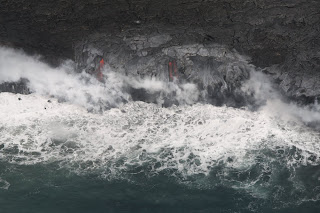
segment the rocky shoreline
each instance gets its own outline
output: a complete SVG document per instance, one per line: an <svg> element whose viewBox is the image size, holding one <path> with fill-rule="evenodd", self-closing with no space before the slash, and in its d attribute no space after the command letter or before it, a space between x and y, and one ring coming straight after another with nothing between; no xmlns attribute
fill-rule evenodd
<svg viewBox="0 0 320 213"><path fill-rule="evenodd" d="M248 61L254 66L262 69L274 79L287 97L303 100L310 102L320 96L320 87L318 83L320 79L320 2L303 0L280 1L272 0L249 0L245 1L231 0L209 0L205 1L195 0L158 1L130 0L98 0L90 2L82 0L36 1L0 0L0 44L11 47L24 49L27 53L43 55L45 60L54 66L64 59L72 59L76 61L78 70L95 67L101 58L106 58L109 65L113 68L139 75L162 75L161 70L167 70L167 61L171 58L176 59L181 72L186 74L187 79L193 69L201 69L200 64L215 68L219 67L219 57L204 53L215 48L220 55L231 54L234 50L241 55L245 55L249 57ZM221 83L227 82L221 74L217 81L210 82L214 88ZM4 87L8 88L13 85L2 86L0 90L5 91ZM195 82L201 73L192 77ZM213 72L211 76L216 76L217 72ZM244 72L234 72L239 75ZM226 48L225 52L220 49ZM95 48L97 52L92 53Z"/></svg>

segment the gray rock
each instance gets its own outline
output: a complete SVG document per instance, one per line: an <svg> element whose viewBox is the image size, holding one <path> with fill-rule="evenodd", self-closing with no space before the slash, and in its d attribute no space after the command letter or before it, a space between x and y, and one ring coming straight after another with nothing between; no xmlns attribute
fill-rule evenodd
<svg viewBox="0 0 320 213"><path fill-rule="evenodd" d="M0 0L0 44L15 47L22 47L29 53L41 53L45 59L53 64L58 64L60 58L70 58L77 61L79 70L86 68L88 63L94 66L99 57L107 57L110 63L116 68L124 72L128 71L128 64L140 61L139 57L144 57L151 61L164 54L168 57L180 56L179 66L185 66L187 71L193 62L190 58L181 56L187 54L205 57L211 57L209 50L199 48L195 54L194 45L220 44L230 49L235 49L242 55L250 56L254 65L266 69L279 83L284 92L289 96L303 96L313 97L320 96L319 86L315 82L319 82L320 60L320 11L320 1L300 0L248 0L244 1L234 0L195 0L191 1L185 0L168 1L164 0L97 0L90 2L83 0L61 0L53 1L41 0L32 2L24 0ZM79 54L79 45L98 41L95 36L103 40L99 40L103 54L90 55L90 51ZM160 66L157 70L141 69L140 73L150 72L159 75ZM86 66L80 56L89 60ZM309 79L314 79L314 83L304 83ZM289 77L282 77L286 72ZM168 53L160 53L160 49ZM191 48L184 48L189 44Z"/></svg>

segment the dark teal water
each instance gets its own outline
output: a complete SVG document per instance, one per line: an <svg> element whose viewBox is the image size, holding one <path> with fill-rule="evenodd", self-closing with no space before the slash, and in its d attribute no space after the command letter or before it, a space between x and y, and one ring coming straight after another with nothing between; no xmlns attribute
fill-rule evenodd
<svg viewBox="0 0 320 213"><path fill-rule="evenodd" d="M318 213L320 209L320 201L306 201L311 198L320 198L320 191L318 181L320 166L304 166L294 171L294 182L290 169L278 165L277 169L273 169L256 183L255 187L261 185L266 195L259 198L246 189L234 189L235 181L246 181L256 179L260 172L259 163L248 171L236 171L227 177L222 177L218 175L224 170L223 165L212 170L209 176L200 175L187 178L178 177L174 171L167 170L160 174L149 174L147 167L135 168L120 177L111 179L101 176L98 171L85 174L78 174L54 164L18 165L5 162L0 163L0 177L10 183L10 187L6 189L0 189L0 213L62 213L66 212L89 213L112 212L202 212L260 212L299 213L303 212ZM301 184L301 190L297 190L296 184Z"/></svg>

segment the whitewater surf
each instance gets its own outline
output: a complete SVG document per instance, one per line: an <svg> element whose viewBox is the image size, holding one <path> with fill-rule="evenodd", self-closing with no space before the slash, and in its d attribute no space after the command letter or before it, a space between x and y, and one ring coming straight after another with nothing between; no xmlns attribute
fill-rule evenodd
<svg viewBox="0 0 320 213"><path fill-rule="evenodd" d="M162 82L158 79L136 78L125 76L110 70L104 70L104 83L85 73L76 73L68 63L58 68L52 68L36 59L9 49L1 49L1 82L13 82L24 78L31 93L27 95L0 92L0 203L2 212L24 212L20 209L28 208L28 212L68 212L75 209L79 212L191 212L299 212L307 206L313 211L319 208L320 192L320 135L317 126L320 116L317 102L312 106L300 106L282 101L281 97L262 73L251 69L250 78L240 89L245 94L250 94L258 102L257 107L245 106L238 108L226 106L215 106L205 101L206 94L193 83ZM151 96L156 96L151 103L134 101L128 87L145 90ZM163 107L164 100L169 97L174 100L170 106ZM15 66L15 61L21 61L19 65Z"/></svg>

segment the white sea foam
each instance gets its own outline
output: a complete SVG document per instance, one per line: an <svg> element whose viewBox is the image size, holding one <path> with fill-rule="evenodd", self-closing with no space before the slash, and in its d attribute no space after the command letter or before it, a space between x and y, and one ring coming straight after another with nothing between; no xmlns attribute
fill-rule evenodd
<svg viewBox="0 0 320 213"><path fill-rule="evenodd" d="M128 86L137 89L144 89L151 93L160 92L167 94L174 92L176 100L182 104L192 104L196 102L199 95L196 85L187 83L180 85L153 80L128 77L109 70L104 70L106 83L102 83L88 74L73 72L72 63L62 65L58 68L52 68L36 59L16 50L0 47L0 82L17 81L22 78L28 79L30 88L35 94L24 97L18 102L17 95L2 93L0 97L1 132L0 141L5 146L0 154L13 162L26 164L39 162L62 161L74 163L99 160L98 167L107 163L114 166L119 159L125 159L125 167L151 161L159 162L153 170L158 171L169 168L177 169L180 173L185 175L201 173L208 174L213 166L223 162L232 162L231 167L249 166L252 159L248 154L255 150L260 150L264 147L272 149L276 146L294 146L311 153L319 154L319 137L317 133L303 125L300 121L307 122L320 121L320 112L281 102L281 97L273 88L266 75L252 71L250 79L243 85L242 90L253 95L257 101L265 104L260 111L252 112L247 110L198 104L164 109L156 105L139 102L130 102L130 96L124 88ZM120 107L97 115L88 113L87 108L98 108L110 104ZM68 101L63 104L54 99L49 103L46 99L51 96ZM130 103L122 105L124 99ZM113 170L123 169L119 167Z"/></svg>
<svg viewBox="0 0 320 213"><path fill-rule="evenodd" d="M320 133L305 126L305 123L320 121L319 109L304 108L282 102L281 97L273 88L268 78L261 73L252 72L249 81L244 84L242 90L253 95L257 101L266 104L254 112L248 110L214 106L205 104L196 104L199 92L194 84L184 84L180 85L148 79L131 78L105 69L106 82L102 83L86 73L75 73L71 65L64 65L59 68L54 69L34 58L10 49L0 48L0 83L5 82L17 81L22 78L28 79L30 88L34 93L30 95L18 95L7 93L0 93L0 159L8 163L25 165L41 163L58 163L63 168L68 168L75 172L84 173L95 171L107 178L122 177L129 173L138 173L148 169L149 176L168 170L185 180L196 175L209 177L213 172L216 178L209 183L223 179L224 183L234 188L245 189L255 196L262 197L268 196L268 184L259 182L268 174L272 180L270 164L279 161L294 169L302 165L319 165L320 147ZM126 85L136 89L145 89L151 93L160 92L166 94L174 92L177 100L181 105L163 109L160 105L130 101L130 96L125 89ZM96 114L88 113L88 108L98 108L106 104L112 104L118 107ZM251 177L250 172L254 166L259 167L257 177ZM244 180L238 177L247 173L248 178ZM214 173L222 164L223 168ZM59 98L67 102L60 103ZM122 99L129 101L125 105ZM307 199L314 199L313 195ZM5 182L0 179L3 186Z"/></svg>
<svg viewBox="0 0 320 213"><path fill-rule="evenodd" d="M156 162L157 164L152 170L156 172L171 168L186 176L196 174L209 174L211 168L224 162L226 167L239 168L248 168L255 163L255 156L263 149L269 149L274 150L278 147L288 147L295 146L308 153L320 156L319 137L318 133L306 127L297 119L284 120L266 109L256 112L251 112L244 109L238 109L199 104L188 106L162 108L156 105L139 102L131 102L119 108L112 109L101 114L88 113L86 109L78 106L65 103L59 103L53 98L49 104L46 98L35 95L17 95L6 93L0 93L0 142L5 146L0 152L1 158L14 163L23 164L45 163L57 161L62 162L66 165L76 165L83 166L83 170L109 167L110 171L118 172L126 169L131 166L137 166L145 163ZM298 164L307 164L307 156L304 162ZM123 164L119 165L119 160L123 160Z"/></svg>

